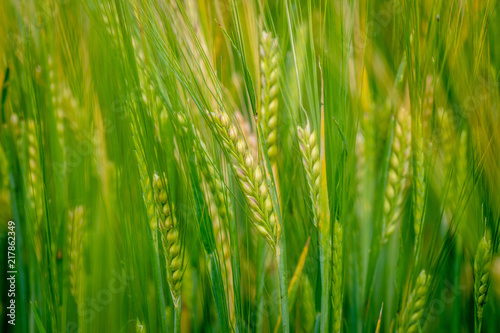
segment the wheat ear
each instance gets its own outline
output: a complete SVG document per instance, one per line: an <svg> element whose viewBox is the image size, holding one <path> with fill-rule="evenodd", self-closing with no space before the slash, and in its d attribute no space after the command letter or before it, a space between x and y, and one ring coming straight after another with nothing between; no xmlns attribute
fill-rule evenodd
<svg viewBox="0 0 500 333"><path fill-rule="evenodd" d="M426 275L425 270L422 270L418 277L414 288L410 295L405 307L403 315L398 332L413 333L420 332L421 326L423 324L422 320L426 302L428 294L428 290L429 282L430 278Z"/></svg>
<svg viewBox="0 0 500 333"><path fill-rule="evenodd" d="M484 237L479 244L475 257L474 264L474 296L476 317L475 324L475 332L480 332L481 330L484 307L486 303L489 286L490 266L491 268L492 255L491 242Z"/></svg>
<svg viewBox="0 0 500 333"><path fill-rule="evenodd" d="M278 113L278 93L279 89L278 78L279 74L278 57L278 42L276 38L272 38L269 32L263 32L261 37L260 54L261 84L262 93L261 98L261 113L264 135L266 139L266 146L271 164L275 164L277 152L277 146L276 142L277 136L277 130L276 132Z"/></svg>
<svg viewBox="0 0 500 333"><path fill-rule="evenodd" d="M155 173L153 182L155 203L157 204L157 213L162 245L165 254L167 273L167 280L169 284L173 300L176 308L179 302L182 280L184 271L183 266L183 254L180 233L180 226L175 216L174 209L174 205L170 202L166 184L166 177L161 178L157 173Z"/></svg>
<svg viewBox="0 0 500 333"><path fill-rule="evenodd" d="M224 112L214 111L207 117L218 130L213 132L219 139L228 156L230 164L236 175L240 187L245 195L246 201L251 210L251 220L253 225L261 236L265 238L269 245L274 249L276 245L277 236L276 221L276 216L274 212L268 186L264 178L260 166L254 166L253 158L245 142L241 137L236 127L230 123L229 117Z"/></svg>
<svg viewBox="0 0 500 333"><path fill-rule="evenodd" d="M304 168L305 169L307 182L313 207L312 211L313 213L313 222L316 227L320 216L319 195L320 197L320 170L319 149L317 144L316 133L314 130L312 134L308 123L305 128L298 127L297 130L301 155Z"/></svg>
<svg viewBox="0 0 500 333"><path fill-rule="evenodd" d="M411 135L411 119L409 113L403 108L398 112L395 126L388 175L383 207L384 211L384 227L383 240L385 243L397 228L402 209L404 193L408 181Z"/></svg>

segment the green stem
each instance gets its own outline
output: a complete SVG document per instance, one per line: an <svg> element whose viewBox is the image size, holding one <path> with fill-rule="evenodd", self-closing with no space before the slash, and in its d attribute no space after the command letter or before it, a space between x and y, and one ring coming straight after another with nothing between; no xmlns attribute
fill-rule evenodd
<svg viewBox="0 0 500 333"><path fill-rule="evenodd" d="M323 230L319 230L319 236L320 240L319 244L320 258L321 280L321 303L320 324L321 332L328 332L329 314L329 304L330 300L329 283L330 279L329 274L329 261L329 249L328 244L329 234Z"/></svg>
<svg viewBox="0 0 500 333"><path fill-rule="evenodd" d="M282 232L280 233L276 250L276 256L278 264L279 277L280 287L280 291L281 311L283 328L282 333L289 333L289 318L288 295L288 287L286 255L286 248L285 239Z"/></svg>
<svg viewBox="0 0 500 333"><path fill-rule="evenodd" d="M175 307L174 326L174 333L180 333L181 331L181 297L179 296L178 304Z"/></svg>
<svg viewBox="0 0 500 333"><path fill-rule="evenodd" d="M152 258L153 272L153 276L155 284L155 291L157 303L157 306L160 312L160 322L161 332L168 332L167 326L166 313L166 308L165 301L163 293L163 287L162 283L160 267L159 254L156 241L153 241L152 233L148 233L151 235L149 243L151 244L151 250L154 254L154 257Z"/></svg>
<svg viewBox="0 0 500 333"><path fill-rule="evenodd" d="M238 235L236 219L234 218L236 211L236 202L237 201L233 200L233 207L228 207L228 209L233 209L233 217L229 223L230 240L231 254L231 262L233 274L232 273L233 285L234 299L236 319L235 322L235 331L239 332L243 331L240 326L243 322L242 311L241 298L240 289L241 291L240 282L240 263L239 256ZM232 182L232 177L230 177L231 181L231 188L234 188Z"/></svg>
<svg viewBox="0 0 500 333"><path fill-rule="evenodd" d="M257 258L258 258L257 269L256 294L255 304L257 305L257 310L256 329L257 333L262 331L263 317L264 284L265 276L265 268L266 254L267 254L265 241L261 236L257 242L258 250L257 248L258 253Z"/></svg>

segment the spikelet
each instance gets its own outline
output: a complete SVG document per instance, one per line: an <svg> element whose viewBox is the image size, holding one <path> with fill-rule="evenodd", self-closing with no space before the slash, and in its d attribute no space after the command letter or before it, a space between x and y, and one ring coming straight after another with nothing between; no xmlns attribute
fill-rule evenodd
<svg viewBox="0 0 500 333"><path fill-rule="evenodd" d="M342 271L343 261L342 226L338 221L335 221L332 249L332 295L333 317L333 332L341 332L343 298L343 283L342 279L343 275Z"/></svg>
<svg viewBox="0 0 500 333"><path fill-rule="evenodd" d="M278 42L276 38L272 38L270 33L264 31L261 38L260 53L261 85L261 118L263 122L263 130L269 157L271 164L275 164L277 152L277 131L276 131L278 116L278 96L279 86L278 79L279 75L278 56Z"/></svg>
<svg viewBox="0 0 500 333"><path fill-rule="evenodd" d="M299 142L300 150L305 171L311 199L313 207L313 224L317 227L320 216L320 207L319 203L320 189L320 170L319 149L317 144L316 131L311 132L309 122L304 129L299 126L297 130Z"/></svg>
<svg viewBox="0 0 500 333"><path fill-rule="evenodd" d="M384 200L384 227L383 240L385 243L396 229L401 213L404 194L408 182L411 135L411 119L409 113L402 107L397 116L394 132L394 136L391 153L390 162L387 179L387 183Z"/></svg>
<svg viewBox="0 0 500 333"><path fill-rule="evenodd" d="M83 206L79 205L69 212L68 235L67 239L68 243L69 273L70 291L77 303L79 303L81 299L81 290L82 284L78 277L81 276L81 272L83 268L83 252L85 237L83 233L84 219L84 211Z"/></svg>
<svg viewBox="0 0 500 333"><path fill-rule="evenodd" d="M489 281L492 256L491 241L483 237L479 244L475 257L474 264L474 296L476 316L476 324L478 329L477 332L481 331L484 307L486 303L490 281Z"/></svg>
<svg viewBox="0 0 500 333"><path fill-rule="evenodd" d="M144 203L146 207L149 226L152 234L155 245L157 244L157 239L156 232L158 223L157 218L155 212L155 205L154 201L153 192L151 185L150 179L147 168L143 150L139 139L137 130L134 124L132 122L132 137L134 145L135 154L137 162L142 192Z"/></svg>
<svg viewBox="0 0 500 333"><path fill-rule="evenodd" d="M182 280L184 272L183 257L183 251L180 233L180 226L176 218L174 206L171 202L169 198L165 174L163 179L155 172L153 183L154 191L154 196L157 208L158 223L161 236L161 241L165 255L167 272L167 279L175 306L177 307L179 303Z"/></svg>
<svg viewBox="0 0 500 333"><path fill-rule="evenodd" d="M208 120L218 129L213 133L218 136L229 158L230 164L238 180L238 184L245 195L246 201L251 210L251 220L253 225L261 236L265 238L269 245L274 249L276 244L277 236L277 218L274 212L268 186L263 176L260 166L253 167L254 163L253 158L245 142L241 137L236 127L230 123L229 117L223 112L216 111L209 114Z"/></svg>
<svg viewBox="0 0 500 333"><path fill-rule="evenodd" d="M422 270L418 277L414 288L406 304L398 332L411 333L416 333L420 331L423 326L422 318L424 319L423 313L424 313L426 301L428 296L428 290L430 279L426 274L424 269Z"/></svg>

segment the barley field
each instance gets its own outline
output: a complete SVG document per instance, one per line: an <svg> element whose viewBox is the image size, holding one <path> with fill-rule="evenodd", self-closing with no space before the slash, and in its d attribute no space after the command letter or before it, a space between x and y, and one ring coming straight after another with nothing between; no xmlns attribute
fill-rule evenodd
<svg viewBox="0 0 500 333"><path fill-rule="evenodd" d="M0 332L272 332L450 332L500 332L500 5L492 0L0 0Z"/></svg>

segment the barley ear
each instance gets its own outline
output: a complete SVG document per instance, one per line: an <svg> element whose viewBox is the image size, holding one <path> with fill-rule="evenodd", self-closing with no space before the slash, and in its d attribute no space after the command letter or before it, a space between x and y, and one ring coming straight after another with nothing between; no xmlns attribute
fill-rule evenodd
<svg viewBox="0 0 500 333"><path fill-rule="evenodd" d="M411 134L411 119L409 114L403 107L398 113L395 125L393 142L388 173L386 190L384 200L384 226L383 241L387 242L390 237L397 228L402 209L404 195L404 191L407 185L409 172L409 166Z"/></svg>
<svg viewBox="0 0 500 333"><path fill-rule="evenodd" d="M420 332L423 325L422 319L424 319L423 315L428 295L428 288L430 280L430 277L426 275L425 270L422 270L417 278L415 286L411 293L404 309L403 315L398 332L411 333L415 333Z"/></svg>
<svg viewBox="0 0 500 333"><path fill-rule="evenodd" d="M491 240L487 240L484 236L479 245L475 256L474 265L474 296L476 317L475 322L475 332L480 332L481 330L484 307L486 303L489 286L489 281L490 269L492 258Z"/></svg>
<svg viewBox="0 0 500 333"><path fill-rule="evenodd" d="M302 155L302 161L306 174L307 184L308 184L311 200L313 207L312 211L313 213L313 224L317 227L320 214L319 198L320 192L320 172L319 149L317 144L316 133L314 130L311 134L309 123L305 128L298 127L297 130L301 155Z"/></svg>
<svg viewBox="0 0 500 333"><path fill-rule="evenodd" d="M343 262L342 225L336 220L334 224L334 229L332 249L332 296L333 318L333 326L334 332L341 332L343 299L343 269L342 271Z"/></svg>
<svg viewBox="0 0 500 333"><path fill-rule="evenodd" d="M175 216L175 212L174 205L170 202L167 187L165 181L159 175L155 172L153 182L154 192L154 196L157 207L158 222L163 250L165 255L167 272L167 279L175 306L177 307L179 303L182 280L184 272L183 257L183 251L180 233L180 226Z"/></svg>
<svg viewBox="0 0 500 333"><path fill-rule="evenodd" d="M269 157L271 164L276 164L277 146L277 137L278 103L278 94L279 88L278 79L279 75L278 56L278 42L276 38L272 38L270 33L264 31L261 36L260 55L261 83L261 116L263 120L263 130Z"/></svg>
<svg viewBox="0 0 500 333"><path fill-rule="evenodd" d="M149 226L152 233L155 246L157 243L157 238L156 234L157 226L157 221L155 211L155 206L151 184L142 147L140 141L137 130L134 124L132 124L132 137L134 145L135 150L135 154L140 178L140 182L143 196L144 203L146 207L147 213L147 217L149 222Z"/></svg>
<svg viewBox="0 0 500 333"><path fill-rule="evenodd" d="M277 218L273 208L268 186L260 166L254 166L253 158L245 142L236 127L230 123L229 117L223 112L215 111L209 114L208 119L216 129L213 132L218 138L227 155L230 164L237 178L238 183L245 196L246 201L251 211L251 220L253 225L261 236L265 238L269 245L274 249L276 245L277 235Z"/></svg>

